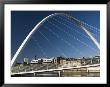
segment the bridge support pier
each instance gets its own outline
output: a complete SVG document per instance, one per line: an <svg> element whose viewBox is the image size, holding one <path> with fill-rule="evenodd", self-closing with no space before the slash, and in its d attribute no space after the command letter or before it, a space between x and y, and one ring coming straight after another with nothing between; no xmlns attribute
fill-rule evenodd
<svg viewBox="0 0 110 87"><path fill-rule="evenodd" d="M58 74L60 78L61 76L61 71L58 71Z"/></svg>
<svg viewBox="0 0 110 87"><path fill-rule="evenodd" d="M36 73L33 73L34 75L35 78Z"/></svg>

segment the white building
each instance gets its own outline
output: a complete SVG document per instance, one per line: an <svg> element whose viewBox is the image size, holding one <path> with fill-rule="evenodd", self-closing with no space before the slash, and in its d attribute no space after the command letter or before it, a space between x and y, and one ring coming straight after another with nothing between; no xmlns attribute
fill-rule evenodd
<svg viewBox="0 0 110 87"><path fill-rule="evenodd" d="M27 64L29 64L29 59L28 58L24 58L24 61L23 62Z"/></svg>
<svg viewBox="0 0 110 87"><path fill-rule="evenodd" d="M38 63L53 63L53 59L55 58L41 58L37 59L32 59L31 62L32 64L35 63L33 64Z"/></svg>
<svg viewBox="0 0 110 87"><path fill-rule="evenodd" d="M35 64L38 63L38 60L33 59L32 61L31 59L31 64Z"/></svg>
<svg viewBox="0 0 110 87"><path fill-rule="evenodd" d="M47 58L43 59L43 63L52 63L53 61L52 57L51 59L45 59Z"/></svg>

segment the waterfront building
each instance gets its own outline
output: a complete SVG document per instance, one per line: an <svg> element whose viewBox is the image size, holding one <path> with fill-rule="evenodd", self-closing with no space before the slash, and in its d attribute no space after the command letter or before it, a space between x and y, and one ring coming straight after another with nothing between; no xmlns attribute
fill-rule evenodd
<svg viewBox="0 0 110 87"><path fill-rule="evenodd" d="M60 57L58 57L54 59L54 63L56 64L63 65L76 66L80 66L81 64L81 59L68 58Z"/></svg>
<svg viewBox="0 0 110 87"><path fill-rule="evenodd" d="M33 59L31 60L31 64L42 64L43 60L42 58L37 58L39 59Z"/></svg>
<svg viewBox="0 0 110 87"><path fill-rule="evenodd" d="M43 58L33 59L31 60L31 64L40 64L53 63L54 62L53 58L54 60L53 56L52 58Z"/></svg>
<svg viewBox="0 0 110 87"><path fill-rule="evenodd" d="M48 63L53 63L53 58L44 58L43 60L43 64Z"/></svg>
<svg viewBox="0 0 110 87"><path fill-rule="evenodd" d="M34 63L39 64L43 64L52 63L58 65L68 65L77 66L86 65L93 64L100 63L100 59L99 56L95 56L94 58L86 58L84 56L81 60L81 58L65 58L61 56L60 57L56 57L44 58L33 59L31 62L32 63L36 64Z"/></svg>
<svg viewBox="0 0 110 87"><path fill-rule="evenodd" d="M24 58L23 63L25 64L29 64L29 59L28 58Z"/></svg>
<svg viewBox="0 0 110 87"><path fill-rule="evenodd" d="M93 57L93 64L99 64L100 62L100 56L97 56Z"/></svg>
<svg viewBox="0 0 110 87"><path fill-rule="evenodd" d="M38 61L37 59L33 59L32 61L31 59L31 64L35 64L39 62Z"/></svg>

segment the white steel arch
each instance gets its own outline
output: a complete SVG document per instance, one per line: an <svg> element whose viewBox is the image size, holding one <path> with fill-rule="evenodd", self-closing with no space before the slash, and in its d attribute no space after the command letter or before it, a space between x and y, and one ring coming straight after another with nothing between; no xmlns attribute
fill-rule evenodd
<svg viewBox="0 0 110 87"><path fill-rule="evenodd" d="M100 48L100 46L98 42L92 35L81 23L82 22L73 17L63 13L55 13L53 14L52 14L46 17L39 22L32 30L27 36L22 43L14 55L11 61L11 67L12 67L16 59L20 53L26 45L26 44L29 40L31 37L35 32L45 21L51 17L58 15L64 15L64 17L66 17L73 18L73 22L74 20L80 27L81 25L81 27L91 39L98 48L99 50Z"/></svg>

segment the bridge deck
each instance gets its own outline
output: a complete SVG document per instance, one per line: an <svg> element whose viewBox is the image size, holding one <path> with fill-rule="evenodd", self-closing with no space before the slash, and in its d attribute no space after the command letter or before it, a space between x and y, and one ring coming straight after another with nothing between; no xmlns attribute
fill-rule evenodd
<svg viewBox="0 0 110 87"><path fill-rule="evenodd" d="M100 64L94 64L92 65L87 65L83 66L71 67L67 67L63 68L65 67L60 67L57 69L53 69L41 70L32 71L24 72L15 73L11 73L11 75L20 74L33 73L40 72L53 71L59 71L67 69L76 69L81 68L94 67L100 66Z"/></svg>

